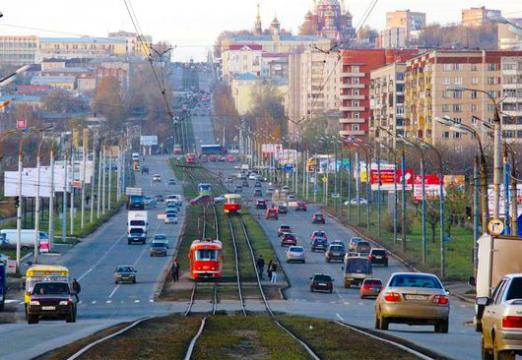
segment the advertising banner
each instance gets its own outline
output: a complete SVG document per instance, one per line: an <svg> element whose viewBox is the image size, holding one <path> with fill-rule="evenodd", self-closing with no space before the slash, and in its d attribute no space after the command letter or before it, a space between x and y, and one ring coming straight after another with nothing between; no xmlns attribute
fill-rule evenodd
<svg viewBox="0 0 522 360"><path fill-rule="evenodd" d="M426 195L426 199L439 199L440 191L440 177L436 174L425 174L424 177L424 184ZM422 201L422 176L417 173L414 177L414 200L418 201Z"/></svg>
<svg viewBox="0 0 522 360"><path fill-rule="evenodd" d="M158 136L154 135L150 135L148 136L141 136L140 139L140 145L145 146L154 146L158 145Z"/></svg>
<svg viewBox="0 0 522 360"><path fill-rule="evenodd" d="M505 210L505 188L502 184L500 187L499 215L500 218L504 218ZM488 185L488 207L489 215L493 217L494 205L494 196L493 185ZM522 213L522 184L517 184L516 194L518 214ZM511 197L511 190L510 192L510 199Z"/></svg>
<svg viewBox="0 0 522 360"><path fill-rule="evenodd" d="M283 149L283 145L281 144L262 144L262 152L263 156L267 157L270 156L275 156L275 154L281 152Z"/></svg>
<svg viewBox="0 0 522 360"><path fill-rule="evenodd" d="M394 169L381 169L380 176L381 184L380 191L394 191L394 183L397 182L397 190L402 190L402 172L400 169L395 171ZM371 189L374 191L378 190L379 178L379 173L377 169L373 170L372 168L370 176ZM414 174L412 169L406 169L406 190L412 190L413 186L413 182Z"/></svg>
<svg viewBox="0 0 522 360"><path fill-rule="evenodd" d="M22 172L22 196L27 197L36 197L37 191L38 177L36 168L24 168ZM9 197L15 197L19 195L19 175L18 171L6 171L4 174L4 196ZM51 167L47 166L40 166L40 187L39 191L40 197L51 197ZM55 192L64 192L65 171L63 166L54 165L54 186Z"/></svg>

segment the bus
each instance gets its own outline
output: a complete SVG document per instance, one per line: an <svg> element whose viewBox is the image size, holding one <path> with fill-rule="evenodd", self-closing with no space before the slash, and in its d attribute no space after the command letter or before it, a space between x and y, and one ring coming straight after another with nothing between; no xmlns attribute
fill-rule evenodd
<svg viewBox="0 0 522 360"><path fill-rule="evenodd" d="M199 183L198 186L199 195L202 196L210 196L211 194L212 189L211 184L205 183Z"/></svg>
<svg viewBox="0 0 522 360"><path fill-rule="evenodd" d="M212 144L210 145L201 145L201 154L204 155L222 155L226 153L226 152L223 146L218 144Z"/></svg>
<svg viewBox="0 0 522 360"><path fill-rule="evenodd" d="M24 300L26 307L30 300L31 294L36 283L46 281L60 281L69 282L69 270L67 267L55 265L33 265L27 269L26 274Z"/></svg>

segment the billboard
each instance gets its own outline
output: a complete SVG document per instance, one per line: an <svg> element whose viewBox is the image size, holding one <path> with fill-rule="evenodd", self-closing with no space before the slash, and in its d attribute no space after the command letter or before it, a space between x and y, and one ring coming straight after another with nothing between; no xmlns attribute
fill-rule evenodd
<svg viewBox="0 0 522 360"><path fill-rule="evenodd" d="M92 160L86 160L85 166L86 178L84 178L83 169L83 161L79 160L74 162L74 180L73 175L70 164L67 165L68 171L67 178L68 176L68 181L80 181L84 180L86 184L90 184L91 180L94 175L94 164ZM55 167L63 167L64 161L55 161Z"/></svg>
<svg viewBox="0 0 522 360"><path fill-rule="evenodd" d="M297 164L297 151L293 149L281 149L281 150L275 153L275 157L277 161L278 161L282 164Z"/></svg>
<svg viewBox="0 0 522 360"><path fill-rule="evenodd" d="M271 156L275 156L275 154L281 152L283 149L283 145L281 144L262 144L262 155L265 157Z"/></svg>
<svg viewBox="0 0 522 360"><path fill-rule="evenodd" d="M500 188L499 201L499 217L504 219L505 207L505 186L501 184ZM488 185L488 207L489 215L493 217L494 207L494 196L493 185ZM517 204L518 214L522 213L522 184L517 184L516 193L516 200ZM511 199L511 191L509 191L510 195Z"/></svg>
<svg viewBox="0 0 522 360"><path fill-rule="evenodd" d="M426 195L426 199L439 199L440 191L440 177L436 174L425 174L424 177L424 184ZM422 176L417 173L414 177L414 200L418 201L422 201Z"/></svg>
<svg viewBox="0 0 522 360"><path fill-rule="evenodd" d="M394 191L395 188L394 183L396 182L397 186L397 190L402 190L402 170L395 170L392 168L387 168L383 169L381 164L380 179L381 184L380 189L382 191ZM370 180L371 188L374 192L379 189L379 173L377 169L372 169L370 175ZM414 174L412 169L406 169L405 179L406 181L406 190L412 190L413 186Z"/></svg>
<svg viewBox="0 0 522 360"><path fill-rule="evenodd" d="M158 137L155 135L149 135L147 136L141 136L140 139L140 145L145 146L154 146L158 145Z"/></svg>
<svg viewBox="0 0 522 360"><path fill-rule="evenodd" d="M37 176L38 176L36 168L24 168L22 172L22 196L27 197L36 197L38 185ZM19 175L18 171L5 171L4 176L4 196L9 197L19 196ZM47 166L40 166L40 187L39 191L40 197L51 197L51 167ZM55 192L63 192L64 190L65 175L64 166L54 166L54 184Z"/></svg>

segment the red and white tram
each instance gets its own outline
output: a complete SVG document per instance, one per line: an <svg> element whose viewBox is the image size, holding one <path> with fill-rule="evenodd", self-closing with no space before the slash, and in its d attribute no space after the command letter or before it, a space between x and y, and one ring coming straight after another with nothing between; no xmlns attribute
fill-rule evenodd
<svg viewBox="0 0 522 360"><path fill-rule="evenodd" d="M239 212L241 208L241 206L240 202L241 196L238 194L225 194L224 197L225 198L224 209L225 214L234 214Z"/></svg>
<svg viewBox="0 0 522 360"><path fill-rule="evenodd" d="M190 269L191 276L193 280L206 279L217 279L221 278L223 271L223 262L224 258L223 253L223 247L221 241L217 240L194 240L191 245L189 253Z"/></svg>

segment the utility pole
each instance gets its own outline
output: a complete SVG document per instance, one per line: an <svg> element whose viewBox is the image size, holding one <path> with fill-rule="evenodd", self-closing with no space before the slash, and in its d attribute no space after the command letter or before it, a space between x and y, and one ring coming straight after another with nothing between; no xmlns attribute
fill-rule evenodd
<svg viewBox="0 0 522 360"><path fill-rule="evenodd" d="M102 214L105 214L106 206L106 154L105 143L102 152Z"/></svg>
<svg viewBox="0 0 522 360"><path fill-rule="evenodd" d="M401 224L402 240L402 251L405 252L407 247L406 244L406 205L406 162L404 145L402 145L401 154L402 186L402 220Z"/></svg>
<svg viewBox="0 0 522 360"><path fill-rule="evenodd" d="M101 147L100 145L99 155L98 166L98 173L97 194L96 199L97 197L97 218L99 218L101 213L102 196L101 187L102 189L103 169L102 170L103 162L103 143Z"/></svg>
<svg viewBox="0 0 522 360"><path fill-rule="evenodd" d="M66 243L67 227L66 215L67 213L67 198L68 182L67 184L68 178L68 150L66 147L64 154L64 189L63 193L62 216L62 243Z"/></svg>
<svg viewBox="0 0 522 360"><path fill-rule="evenodd" d="M41 184L40 163L40 158L41 146L44 139L40 139L38 147L36 160L37 180L36 186L35 207L35 212L34 230L35 232L34 243L33 262L36 264L38 261L39 245L40 235L39 237L40 229L40 188ZM42 136L42 134L39 135Z"/></svg>
<svg viewBox="0 0 522 360"><path fill-rule="evenodd" d="M16 255L16 271L19 275L20 271L21 247L21 242L22 210L23 202L22 181L23 147L24 137L23 134L20 140L18 156L18 197L17 220L17 232Z"/></svg>
<svg viewBox="0 0 522 360"><path fill-rule="evenodd" d="M75 147L74 140L73 140L72 144L71 157L71 171L72 175L70 183L72 184L71 189L70 214L70 235L73 235L74 231L74 227L75 207L75 195L75 190L74 186L75 182L75 152L76 148ZM74 138L74 134L73 137Z"/></svg>
<svg viewBox="0 0 522 360"><path fill-rule="evenodd" d="M82 174L80 178L81 190L81 229L83 229L85 224L85 198L86 176L87 176L86 171L86 166L88 154L89 133L89 129L83 129L82 150Z"/></svg>
<svg viewBox="0 0 522 360"><path fill-rule="evenodd" d="M94 219L94 193L96 174L96 150L98 134L97 130L94 134L93 138L92 147L92 163L93 175L91 179L90 199L90 223L93 223Z"/></svg>
<svg viewBox="0 0 522 360"><path fill-rule="evenodd" d="M493 98L490 98L495 106L494 129L494 177L493 181L494 199L493 218L499 219L500 203L500 185L502 178L502 173L503 169L502 162L502 141L501 124L498 106Z"/></svg>
<svg viewBox="0 0 522 360"><path fill-rule="evenodd" d="M54 239L54 197L55 193L54 176L55 167L54 166L54 148L55 144L53 140L50 147L50 158L51 180L51 186L49 202L49 217L48 221L49 221L48 227L49 231L49 246L51 250L53 245Z"/></svg>

